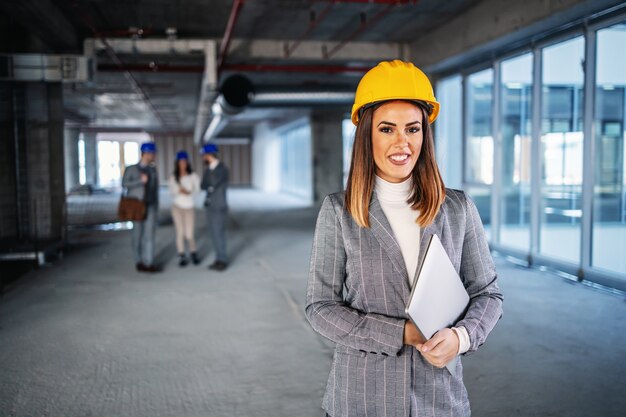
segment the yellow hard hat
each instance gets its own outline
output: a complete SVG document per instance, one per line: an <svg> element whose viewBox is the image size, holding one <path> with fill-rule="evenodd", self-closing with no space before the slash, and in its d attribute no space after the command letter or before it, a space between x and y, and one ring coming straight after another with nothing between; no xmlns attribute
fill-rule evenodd
<svg viewBox="0 0 626 417"><path fill-rule="evenodd" d="M398 60L381 62L366 73L360 81L356 91L351 117L353 124L357 125L361 110L380 102L397 99L422 102L429 109L429 122L433 123L439 114L440 105L434 96L432 85L425 74L411 63Z"/></svg>

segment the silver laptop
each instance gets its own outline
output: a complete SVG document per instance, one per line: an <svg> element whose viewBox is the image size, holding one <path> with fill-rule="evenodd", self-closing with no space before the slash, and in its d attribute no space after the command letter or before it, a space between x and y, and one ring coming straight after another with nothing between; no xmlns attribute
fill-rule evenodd
<svg viewBox="0 0 626 417"><path fill-rule="evenodd" d="M431 235L422 263L419 268L415 284L412 290L406 312L426 339L430 339L438 330L454 325L463 315L469 303L469 297L440 240L436 235ZM445 366L452 374L456 366L457 356Z"/></svg>

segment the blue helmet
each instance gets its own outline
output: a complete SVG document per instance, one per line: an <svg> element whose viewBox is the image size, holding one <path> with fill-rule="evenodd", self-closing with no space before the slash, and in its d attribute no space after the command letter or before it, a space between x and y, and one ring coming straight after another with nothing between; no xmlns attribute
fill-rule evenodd
<svg viewBox="0 0 626 417"><path fill-rule="evenodd" d="M155 153L157 152L156 145L154 142L146 142L141 145L140 149L142 153Z"/></svg>
<svg viewBox="0 0 626 417"><path fill-rule="evenodd" d="M189 156L187 152L183 150L179 151L178 151L176 155L176 160L188 160L189 158Z"/></svg>
<svg viewBox="0 0 626 417"><path fill-rule="evenodd" d="M217 145L213 143L207 143L203 145L201 149L201 154L211 154L218 153L219 151L219 149Z"/></svg>

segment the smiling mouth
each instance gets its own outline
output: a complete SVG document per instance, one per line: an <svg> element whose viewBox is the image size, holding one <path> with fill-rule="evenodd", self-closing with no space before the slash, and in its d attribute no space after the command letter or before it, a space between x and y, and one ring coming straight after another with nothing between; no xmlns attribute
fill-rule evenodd
<svg viewBox="0 0 626 417"><path fill-rule="evenodd" d="M411 155L405 154L393 154L395 155L390 155L388 158L393 164L398 165L402 165L409 161L409 156Z"/></svg>

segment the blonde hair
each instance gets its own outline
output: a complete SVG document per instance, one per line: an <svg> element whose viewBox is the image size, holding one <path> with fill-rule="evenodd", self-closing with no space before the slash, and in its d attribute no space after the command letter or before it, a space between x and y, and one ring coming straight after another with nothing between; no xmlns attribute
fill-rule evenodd
<svg viewBox="0 0 626 417"><path fill-rule="evenodd" d="M345 207L359 226L369 228L369 207L373 193L376 176L372 140L372 122L374 110L383 103L379 103L378 105L365 109L359 119L356 129L350 168L345 195ZM420 211L415 223L421 227L425 227L432 223L445 199L445 187L436 162L432 130L428 121L427 112L420 104L410 101L422 110L423 118L422 126L423 132L423 141L418 160L412 172L412 189L407 201L413 209Z"/></svg>

